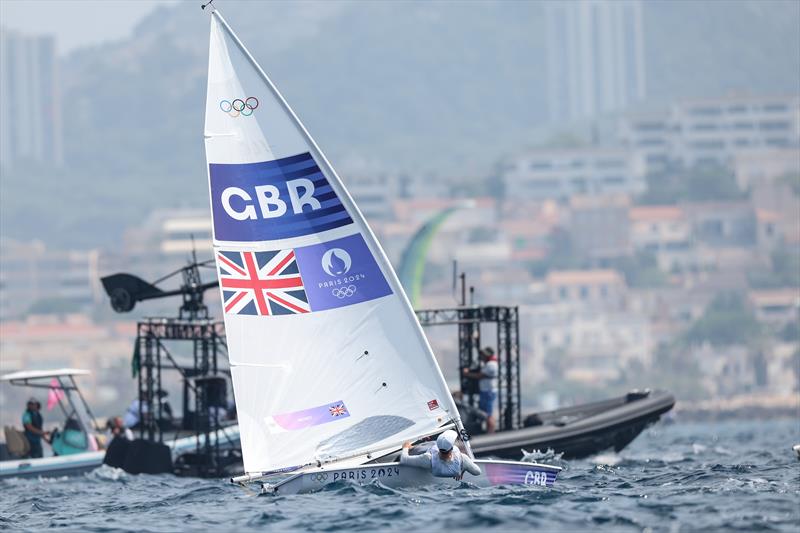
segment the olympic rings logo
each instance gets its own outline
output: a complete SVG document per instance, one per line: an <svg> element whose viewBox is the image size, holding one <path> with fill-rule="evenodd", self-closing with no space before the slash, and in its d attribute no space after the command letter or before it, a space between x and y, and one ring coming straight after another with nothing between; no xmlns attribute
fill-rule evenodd
<svg viewBox="0 0 800 533"><path fill-rule="evenodd" d="M340 299L353 296L356 292L356 288L353 284L343 288L336 288L332 289L332 295Z"/></svg>
<svg viewBox="0 0 800 533"><path fill-rule="evenodd" d="M232 102L227 100L221 100L219 104L220 110L235 118L240 115L245 116L250 116L259 105L259 100L255 97L248 97L245 99L234 99Z"/></svg>
<svg viewBox="0 0 800 533"><path fill-rule="evenodd" d="M311 480L320 483L327 480L329 478L328 477L327 473L317 473L310 476Z"/></svg>

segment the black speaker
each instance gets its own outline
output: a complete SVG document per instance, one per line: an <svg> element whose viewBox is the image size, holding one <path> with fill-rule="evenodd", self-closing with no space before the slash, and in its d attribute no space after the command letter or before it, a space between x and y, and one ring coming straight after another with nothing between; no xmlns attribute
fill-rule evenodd
<svg viewBox="0 0 800 533"><path fill-rule="evenodd" d="M195 383L198 388L198 394L205 395L207 406L212 407L227 408L227 383L225 378L217 376L210 376L196 379Z"/></svg>
<svg viewBox="0 0 800 533"><path fill-rule="evenodd" d="M172 463L171 450L167 445L140 439L130 442L122 468L127 472L133 474L138 474L142 473L149 474L169 473L173 472Z"/></svg>
<svg viewBox="0 0 800 533"><path fill-rule="evenodd" d="M116 468L122 468L125 461L131 441L122 437L114 437L107 448L103 463Z"/></svg>

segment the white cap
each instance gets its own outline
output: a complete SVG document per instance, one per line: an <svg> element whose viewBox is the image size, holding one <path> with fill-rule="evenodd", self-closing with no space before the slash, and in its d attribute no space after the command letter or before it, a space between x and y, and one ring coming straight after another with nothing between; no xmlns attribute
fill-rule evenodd
<svg viewBox="0 0 800 533"><path fill-rule="evenodd" d="M455 442L458 436L456 432L452 430L447 430L440 435L437 439L437 448L441 451L448 452L452 449Z"/></svg>

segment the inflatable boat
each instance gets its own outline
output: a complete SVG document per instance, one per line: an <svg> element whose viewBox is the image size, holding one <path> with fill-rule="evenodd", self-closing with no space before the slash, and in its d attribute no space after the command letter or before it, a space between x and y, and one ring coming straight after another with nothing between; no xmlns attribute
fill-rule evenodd
<svg viewBox="0 0 800 533"><path fill-rule="evenodd" d="M674 406L675 399L668 391L631 391L624 396L550 411L531 414L525 418L523 428L495 433L474 435L470 442L476 456L518 460L527 452L537 450L543 452L550 450L562 454L565 459L582 458L610 450L618 452L627 446L648 426L654 423Z"/></svg>

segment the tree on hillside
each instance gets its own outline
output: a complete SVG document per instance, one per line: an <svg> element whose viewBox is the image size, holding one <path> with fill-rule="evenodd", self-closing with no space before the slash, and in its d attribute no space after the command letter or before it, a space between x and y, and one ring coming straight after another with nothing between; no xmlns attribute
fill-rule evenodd
<svg viewBox="0 0 800 533"><path fill-rule="evenodd" d="M788 287L800 287L800 255L786 249L777 249L771 255L771 267L770 271L757 270L748 273L748 282L751 287L761 289L770 289Z"/></svg>
<svg viewBox="0 0 800 533"><path fill-rule="evenodd" d="M787 173L779 178L780 182L790 187L792 191L796 196L800 196L800 173Z"/></svg>
<svg viewBox="0 0 800 533"><path fill-rule="evenodd" d="M634 255L615 258L607 261L608 267L622 272L628 285L632 287L658 287L667 285L667 277L659 268L657 259L653 253L648 251L637 251Z"/></svg>
<svg viewBox="0 0 800 533"><path fill-rule="evenodd" d="M671 167L662 172L648 175L646 192L639 198L639 202L645 204L675 204L679 202L697 202L735 200L741 199L746 196L739 188L732 171L718 164L698 164L690 168Z"/></svg>
<svg viewBox="0 0 800 533"><path fill-rule="evenodd" d="M715 346L728 346L738 344L752 344L761 335L761 327L742 295L735 292L725 292L717 295L706 309L702 317L692 324L683 336L684 344L696 345L708 342Z"/></svg>

